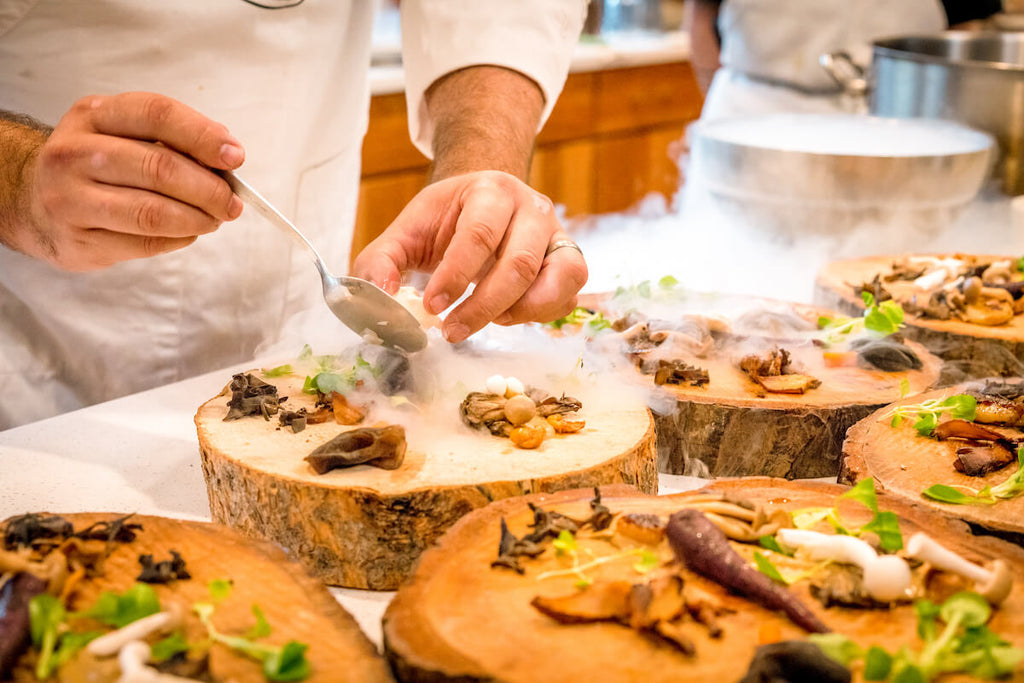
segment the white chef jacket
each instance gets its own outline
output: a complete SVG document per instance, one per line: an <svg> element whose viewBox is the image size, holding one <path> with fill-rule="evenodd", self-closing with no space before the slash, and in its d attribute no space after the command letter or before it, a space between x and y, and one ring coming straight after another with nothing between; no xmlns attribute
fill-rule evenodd
<svg viewBox="0 0 1024 683"><path fill-rule="evenodd" d="M0 4L0 109L26 113L52 126L80 96L142 90L168 95L225 124L247 150L240 174L301 227L335 272L344 272L348 262L359 176L360 147L367 125L370 42L374 4L368 0L306 0L294 6L283 0L3 0ZM306 255L251 211L181 251L84 274L69 274L0 246L0 429L170 382L251 358L258 345L275 340L286 319L301 308L323 305L319 280ZM402 0L402 33L411 134L418 147L429 155L432 127L423 102L424 89L447 72L475 64L501 65L528 75L543 89L548 115L563 85L585 12L585 0Z"/></svg>
<svg viewBox="0 0 1024 683"><path fill-rule="evenodd" d="M940 0L723 0L717 26L722 37L721 67L716 73L702 109L701 120L708 121L734 116L779 113L837 113L849 108L852 104L839 96L835 82L819 64L819 56L827 52L846 51L863 67L870 63L872 41L890 36L938 32L946 27L945 14Z"/></svg>

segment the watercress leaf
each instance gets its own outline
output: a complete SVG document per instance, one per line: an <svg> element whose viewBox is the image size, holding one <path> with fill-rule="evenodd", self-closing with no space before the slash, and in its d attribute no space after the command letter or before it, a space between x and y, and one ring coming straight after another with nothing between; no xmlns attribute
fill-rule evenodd
<svg viewBox="0 0 1024 683"><path fill-rule="evenodd" d="M960 638L955 651L959 653L964 653L980 649L988 649L999 646L1007 646L1010 644L988 628L987 626L982 625L966 628L963 634Z"/></svg>
<svg viewBox="0 0 1024 683"><path fill-rule="evenodd" d="M233 583L230 579L214 579L208 582L207 587L211 597L215 602L219 602L225 599L232 593Z"/></svg>
<svg viewBox="0 0 1024 683"><path fill-rule="evenodd" d="M65 620L66 612L63 604L57 597L45 593L31 597L29 604L30 630L32 643L36 648L40 647L47 632L51 631L55 634L60 624Z"/></svg>
<svg viewBox="0 0 1024 683"><path fill-rule="evenodd" d="M100 595L93 607L80 614L92 618L114 628L120 628L139 619L160 612L160 604L156 592L150 585L143 583L135 583L122 594L106 591Z"/></svg>
<svg viewBox="0 0 1024 683"><path fill-rule="evenodd" d="M898 667L894 667L895 670L890 680L890 683L928 683L928 678L920 667L908 662L897 668Z"/></svg>
<svg viewBox="0 0 1024 683"><path fill-rule="evenodd" d="M576 550L577 546L576 540L572 533L568 529L563 529L558 536L553 542L553 546L556 550L556 554L560 555L571 552Z"/></svg>
<svg viewBox="0 0 1024 683"><path fill-rule="evenodd" d="M671 289L677 286L679 283L678 279L671 275L666 275L659 280L658 285L661 289Z"/></svg>
<svg viewBox="0 0 1024 683"><path fill-rule="evenodd" d="M943 503L964 505L969 504L983 504L985 500L965 493L948 485L940 484L935 484L922 491L922 495L927 498Z"/></svg>
<svg viewBox="0 0 1024 683"><path fill-rule="evenodd" d="M849 667L850 663L864 655L863 650L854 642L843 634L834 632L822 634L812 634L808 636L808 641L817 646L825 655L844 666Z"/></svg>
<svg viewBox="0 0 1024 683"><path fill-rule="evenodd" d="M877 308L869 309L864 318L864 324L865 328L883 335L889 335L896 331L898 327L887 315Z"/></svg>
<svg viewBox="0 0 1024 683"><path fill-rule="evenodd" d="M961 591L947 598L940 608L939 615L942 620L948 624L956 617L960 617L960 624L966 628L981 626L986 624L991 616L991 608L986 600L977 593L969 591Z"/></svg>
<svg viewBox="0 0 1024 683"><path fill-rule="evenodd" d="M793 556L794 551L782 547L774 536L768 535L759 537L758 541L762 548L764 548L783 555L789 556Z"/></svg>
<svg viewBox="0 0 1024 683"><path fill-rule="evenodd" d="M302 392L305 394L314 394L318 393L316 385L316 380L315 376L307 376L304 381Z"/></svg>
<svg viewBox="0 0 1024 683"><path fill-rule="evenodd" d="M74 655L86 646L91 641L103 635L103 631L72 632L70 631L64 633L60 636L59 643L53 654L51 662L51 673L58 668L72 659Z"/></svg>
<svg viewBox="0 0 1024 683"><path fill-rule="evenodd" d="M646 574L657 568L660 563L657 555L650 551L651 550L644 549L641 554L639 560L633 564L633 569L641 574Z"/></svg>
<svg viewBox="0 0 1024 683"><path fill-rule="evenodd" d="M977 677L991 679L1004 677L1010 675L1024 658L1024 649L1005 646L997 646L987 649L984 664L968 671Z"/></svg>
<svg viewBox="0 0 1024 683"><path fill-rule="evenodd" d="M817 326L820 330L828 327L832 325L834 319L827 317L823 316L819 316L817 320Z"/></svg>
<svg viewBox="0 0 1024 683"><path fill-rule="evenodd" d="M898 427L904 421L904 417L899 414L894 414L890 423L890 426L894 428Z"/></svg>
<svg viewBox="0 0 1024 683"><path fill-rule="evenodd" d="M311 674L311 667L305 655L308 645L294 641L289 641L281 648L272 653L263 660L263 673L268 680L286 682L303 680Z"/></svg>
<svg viewBox="0 0 1024 683"><path fill-rule="evenodd" d="M216 607L211 603L201 602L197 602L192 605L192 608L202 623L207 624L207 625Z"/></svg>
<svg viewBox="0 0 1024 683"><path fill-rule="evenodd" d="M899 395L900 399L904 398L909 394L910 390L910 384L908 378L904 377L901 381L899 387L900 391ZM896 423L891 426L898 426L898 423ZM895 419L896 421L896 416L893 417L895 423Z"/></svg>
<svg viewBox="0 0 1024 683"><path fill-rule="evenodd" d="M878 309L890 320L894 328L898 328L904 319L904 312L900 304L893 300L887 300L878 305Z"/></svg>
<svg viewBox="0 0 1024 683"><path fill-rule="evenodd" d="M755 551L753 557L758 570L772 580L783 585L788 585L787 581L782 575L772 562L759 552Z"/></svg>
<svg viewBox="0 0 1024 683"><path fill-rule="evenodd" d="M292 372L292 367L289 363L272 368L262 370L263 374L267 377L277 377L289 374Z"/></svg>
<svg viewBox="0 0 1024 683"><path fill-rule="evenodd" d="M887 679L890 673L892 666L892 657L883 649L877 646L873 646L868 649L865 656L863 675L865 680L870 681L883 681Z"/></svg>
<svg viewBox="0 0 1024 683"><path fill-rule="evenodd" d="M877 499L874 478L865 478L858 482L850 489L839 496L841 498L849 499L857 501L861 503L871 511L877 513L878 509Z"/></svg>
<svg viewBox="0 0 1024 683"><path fill-rule="evenodd" d="M914 608L918 618L917 631L919 637L925 642L929 642L935 639L937 635L937 621L939 614L939 606L930 600L923 599L914 602Z"/></svg>
<svg viewBox="0 0 1024 683"><path fill-rule="evenodd" d="M922 436L930 436L934 430L937 424L937 417L935 413L929 412L925 413L919 413L914 425L915 430Z"/></svg>
<svg viewBox="0 0 1024 683"><path fill-rule="evenodd" d="M298 356L298 360L307 360L313 357L313 350L309 344L304 344Z"/></svg>
<svg viewBox="0 0 1024 683"><path fill-rule="evenodd" d="M861 291L861 297L863 302L866 307L870 307L874 305L875 301L874 295L870 292L866 291Z"/></svg>
<svg viewBox="0 0 1024 683"><path fill-rule="evenodd" d="M977 401L975 397L965 394L953 395L947 399L947 405L950 409L950 413L953 418L968 420L973 421L976 415L976 411Z"/></svg>
<svg viewBox="0 0 1024 683"><path fill-rule="evenodd" d="M354 372L341 374L332 372L320 372L314 379L314 383L319 392L328 395L332 392L336 392L340 394L345 394L351 391L355 385L355 381Z"/></svg>
<svg viewBox="0 0 1024 683"><path fill-rule="evenodd" d="M243 636L248 639L256 639L265 637L270 635L272 631L271 627L262 610L257 604L252 604L252 612L256 618L256 622Z"/></svg>
<svg viewBox="0 0 1024 683"><path fill-rule="evenodd" d="M167 660L180 653L187 652L191 646L180 631L175 631L174 633L154 643L151 649L151 658L154 662L159 663Z"/></svg>
<svg viewBox="0 0 1024 683"><path fill-rule="evenodd" d="M861 531L872 531L878 536L881 549L888 552L895 552L903 548L903 541L898 518L896 514L890 511L882 511L876 513L875 517L861 528Z"/></svg>

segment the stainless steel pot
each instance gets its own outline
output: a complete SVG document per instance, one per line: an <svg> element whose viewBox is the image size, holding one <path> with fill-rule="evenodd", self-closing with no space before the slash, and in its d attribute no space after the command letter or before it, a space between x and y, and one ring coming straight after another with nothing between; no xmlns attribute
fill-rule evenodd
<svg viewBox="0 0 1024 683"><path fill-rule="evenodd" d="M822 63L851 92L867 92L870 112L881 116L941 118L961 122L992 134L999 144L1000 156L996 169L1005 192L1012 195L1024 194L1024 35L999 32L986 33L952 31L934 35L896 37L875 41L870 75L866 81L850 75L849 63L841 53L823 56ZM834 67L842 63L844 74Z"/></svg>

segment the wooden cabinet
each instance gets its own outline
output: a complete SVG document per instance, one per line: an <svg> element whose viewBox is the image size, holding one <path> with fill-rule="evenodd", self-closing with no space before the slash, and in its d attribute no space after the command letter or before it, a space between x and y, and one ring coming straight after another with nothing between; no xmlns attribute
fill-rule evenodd
<svg viewBox="0 0 1024 683"><path fill-rule="evenodd" d="M670 156L670 147L683 136L686 125L699 117L702 100L692 69L687 62L672 63L571 74L547 124L538 137L530 174L531 185L565 207L569 216L625 210L650 192L660 192L671 198L681 182L675 160ZM404 93L372 97L369 127L362 149L362 175L353 250L353 256L385 228L426 182L430 162L408 140Z"/></svg>

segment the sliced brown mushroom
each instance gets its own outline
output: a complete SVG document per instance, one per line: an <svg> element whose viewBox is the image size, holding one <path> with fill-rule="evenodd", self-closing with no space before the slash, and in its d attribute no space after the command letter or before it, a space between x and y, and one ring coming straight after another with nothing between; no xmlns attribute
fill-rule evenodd
<svg viewBox="0 0 1024 683"><path fill-rule="evenodd" d="M821 381L809 375L797 374L786 374L788 375L768 376L754 376L753 378L762 388L771 393L796 394L802 394L809 390L816 388L821 385Z"/></svg>
<svg viewBox="0 0 1024 683"><path fill-rule="evenodd" d="M968 476L980 477L1003 468L1016 460L1015 456L1007 449L999 443L992 443L988 444L971 444L957 448L954 469Z"/></svg>
<svg viewBox="0 0 1024 683"><path fill-rule="evenodd" d="M366 464L384 469L393 470L401 466L406 450L405 429L399 425L389 425L381 428L361 428L343 432L317 448L305 458L317 474L324 474L334 469Z"/></svg>
<svg viewBox="0 0 1024 683"><path fill-rule="evenodd" d="M940 441L952 438L979 441L998 441L1003 438L1001 434L995 431L969 421L960 419L953 419L938 424L932 434Z"/></svg>
<svg viewBox="0 0 1024 683"><path fill-rule="evenodd" d="M536 596L531 602L532 606L551 618L561 623L568 624L588 623L602 621L627 621L632 611L631 604L631 593L633 586L629 581L604 581L594 583L584 590L575 592L567 596L553 597Z"/></svg>
<svg viewBox="0 0 1024 683"><path fill-rule="evenodd" d="M659 622L670 622L681 616L686 608L683 595L683 579L676 574L667 574L655 578L647 583L634 584L630 590L630 609L629 624L631 628L638 630L651 628Z"/></svg>

